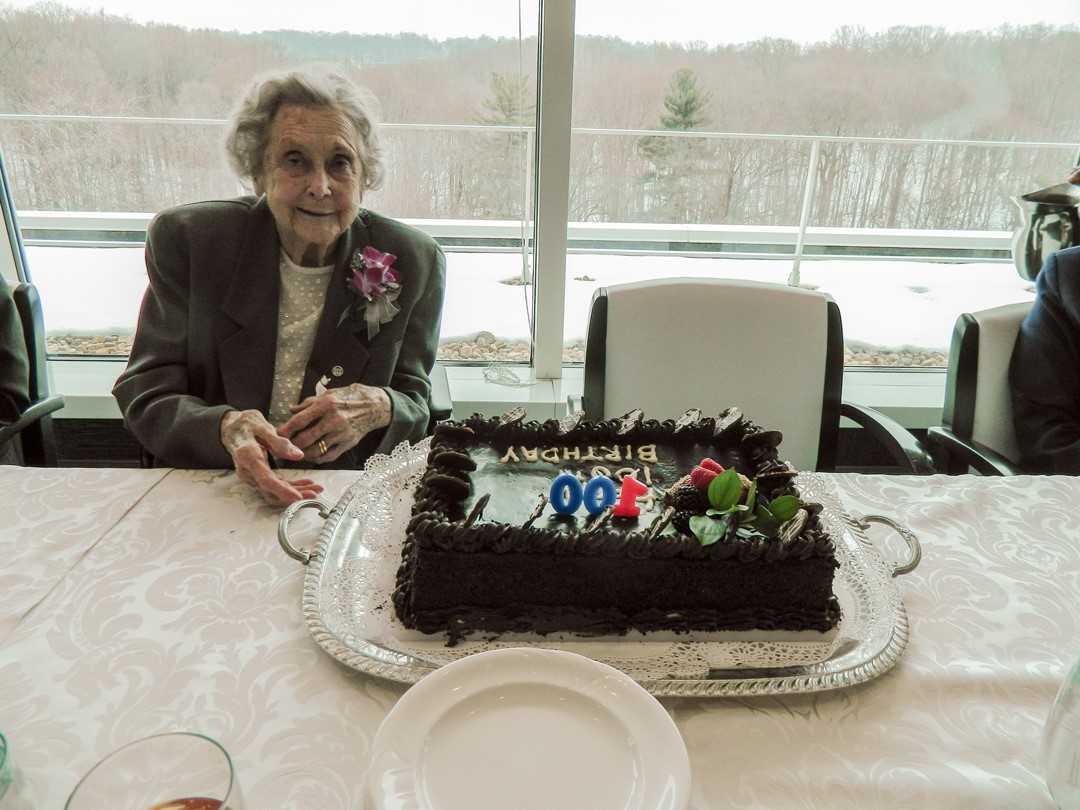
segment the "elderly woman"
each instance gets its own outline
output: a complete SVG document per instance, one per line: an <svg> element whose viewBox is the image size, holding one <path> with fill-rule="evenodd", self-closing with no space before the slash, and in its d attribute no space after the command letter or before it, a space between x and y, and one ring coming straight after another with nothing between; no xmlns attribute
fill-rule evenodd
<svg viewBox="0 0 1080 810"><path fill-rule="evenodd" d="M256 82L235 112L226 143L231 165L257 195L181 206L161 212L149 226L145 253L149 280L129 364L113 389L129 429L162 464L183 467L233 467L271 503L287 503L322 491L309 479L287 481L275 472L276 460L298 466L359 467L369 455L424 436L429 418L430 372L434 364L445 283L445 259L436 243L418 230L361 208L363 191L377 187L383 172L368 98L342 76L293 71Z"/></svg>

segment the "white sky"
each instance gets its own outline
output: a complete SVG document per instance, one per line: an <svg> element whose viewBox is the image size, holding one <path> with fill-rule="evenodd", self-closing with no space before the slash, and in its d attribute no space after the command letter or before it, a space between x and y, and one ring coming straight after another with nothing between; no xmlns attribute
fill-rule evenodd
<svg viewBox="0 0 1080 810"><path fill-rule="evenodd" d="M657 0L577 0L577 33L615 36L632 41L703 41L710 45L754 40L769 35L808 43L826 39L841 25L860 25L873 32L895 25L935 25L951 30L993 29L1003 24L1048 23L1055 26L1080 25L1080 0L904 0L900 3L877 0L777 0L747 4L730 0L670 0L663 9ZM184 26L246 31L277 29L344 31L355 33L416 32L437 39L474 36L517 36L519 3L514 0L410 0L348 2L340 0L231 0L62 0L66 6L126 16L140 22L166 22ZM521 0L524 34L536 33L537 0ZM34 0L0 0L0 4L22 8L32 5Z"/></svg>

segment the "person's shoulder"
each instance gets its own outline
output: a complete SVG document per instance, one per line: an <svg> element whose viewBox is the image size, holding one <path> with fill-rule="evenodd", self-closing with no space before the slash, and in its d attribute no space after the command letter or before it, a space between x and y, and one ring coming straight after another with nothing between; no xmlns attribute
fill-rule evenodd
<svg viewBox="0 0 1080 810"><path fill-rule="evenodd" d="M1059 273L1066 273L1075 274L1080 273L1080 245L1062 250L1056 252L1053 256L1053 261L1049 264Z"/></svg>
<svg viewBox="0 0 1080 810"><path fill-rule="evenodd" d="M1055 287L1063 284L1074 288L1080 286L1080 246L1077 246L1058 251L1050 255L1045 262L1036 281L1042 283L1038 286L1049 285Z"/></svg>
<svg viewBox="0 0 1080 810"><path fill-rule="evenodd" d="M370 233L373 245L384 252L397 253L404 250L410 250L430 254L441 251L436 242L431 236L419 229L395 219L365 209L361 216Z"/></svg>
<svg viewBox="0 0 1080 810"><path fill-rule="evenodd" d="M1051 254L1045 262L1036 280L1036 300L1051 305L1060 306L1073 313L1075 318L1080 319L1080 247L1072 247Z"/></svg>
<svg viewBox="0 0 1080 810"><path fill-rule="evenodd" d="M238 198L193 202L170 207L163 210L154 217L149 227L152 233L163 229L176 230L186 230L191 229L203 233L215 231L220 228L235 228L250 218L257 207L261 198L253 196L243 196Z"/></svg>

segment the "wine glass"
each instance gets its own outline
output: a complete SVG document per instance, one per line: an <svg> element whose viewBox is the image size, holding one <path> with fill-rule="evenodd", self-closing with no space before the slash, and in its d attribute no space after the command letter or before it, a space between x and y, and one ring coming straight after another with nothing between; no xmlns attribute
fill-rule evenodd
<svg viewBox="0 0 1080 810"><path fill-rule="evenodd" d="M155 735L134 741L116 750L97 763L78 783L66 803L65 810L88 810L107 807L113 810L245 810L232 759L221 744L205 735L189 732L173 732Z"/></svg>
<svg viewBox="0 0 1080 810"><path fill-rule="evenodd" d="M1051 794L1060 810L1073 810L1080 807L1080 657L1072 666L1059 690L1047 720L1043 737L1042 754L1046 783Z"/></svg>

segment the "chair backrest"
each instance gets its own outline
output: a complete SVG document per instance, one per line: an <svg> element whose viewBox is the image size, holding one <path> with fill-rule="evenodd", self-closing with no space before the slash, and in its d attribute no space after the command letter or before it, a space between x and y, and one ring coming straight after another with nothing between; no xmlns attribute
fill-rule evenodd
<svg viewBox="0 0 1080 810"><path fill-rule="evenodd" d="M44 322L41 304L36 288L30 282L31 278L2 154L0 154L0 257L0 272L9 283L14 283L11 294L25 343L30 410L39 409L35 419L22 428L15 440L20 443L24 460L30 464L55 466L57 462L56 442L50 414L64 404L62 398L50 397ZM12 445L5 442L7 453Z"/></svg>
<svg viewBox="0 0 1080 810"><path fill-rule="evenodd" d="M1010 387L1008 374L1012 352L1021 323L1031 307L1031 303L1018 303L960 315L955 324L952 336L942 423L963 440L976 442L989 448L1014 463L1020 463L1020 454L1015 435Z"/></svg>
<svg viewBox="0 0 1080 810"><path fill-rule="evenodd" d="M50 394L47 372L47 349L43 314L39 295L35 287L28 283L19 283L11 292L18 312L26 342L29 368L29 391L31 403Z"/></svg>
<svg viewBox="0 0 1080 810"><path fill-rule="evenodd" d="M836 303L823 293L782 285L737 280L676 278L624 284L598 289L593 298L587 335L583 405L587 419L611 418L640 406L650 418L670 418L694 406L714 415L732 404L757 423L784 432L781 455L801 469L831 469L835 464L843 363L842 327Z"/></svg>

